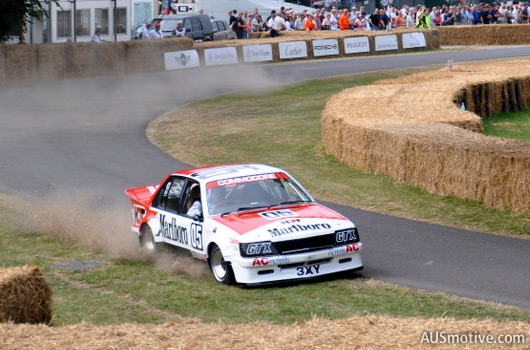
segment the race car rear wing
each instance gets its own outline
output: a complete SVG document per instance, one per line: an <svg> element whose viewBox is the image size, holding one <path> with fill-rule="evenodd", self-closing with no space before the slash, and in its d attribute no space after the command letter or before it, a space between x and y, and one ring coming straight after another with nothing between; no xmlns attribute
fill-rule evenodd
<svg viewBox="0 0 530 350"><path fill-rule="evenodd" d="M144 186L125 190L125 194L129 197L133 205L140 205L146 208L149 208L151 203L151 199L159 185L152 185L148 186Z"/></svg>

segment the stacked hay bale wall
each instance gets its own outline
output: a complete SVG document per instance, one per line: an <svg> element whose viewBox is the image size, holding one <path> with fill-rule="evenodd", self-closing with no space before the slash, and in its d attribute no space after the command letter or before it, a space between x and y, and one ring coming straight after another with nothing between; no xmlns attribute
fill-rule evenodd
<svg viewBox="0 0 530 350"><path fill-rule="evenodd" d="M480 115L490 115L503 110L509 110L530 105L530 62L526 60L515 60L509 62L459 66L451 72L446 69L434 72L423 73L388 81L381 81L373 85L348 89L329 99L322 115L325 146L328 152L355 168L370 172L386 174L402 182L417 186L433 193L445 196L451 195L480 201L492 207L530 213L530 144L517 141L483 136L482 131L482 119L472 111L477 110ZM460 112L458 108L463 101L467 105L468 111Z"/></svg>
<svg viewBox="0 0 530 350"><path fill-rule="evenodd" d="M516 111L526 108L530 106L530 79L526 78L513 78L502 82L482 83L471 85L466 87L455 96L455 103L460 106L462 102L472 111L482 117L486 117L503 112Z"/></svg>
<svg viewBox="0 0 530 350"><path fill-rule="evenodd" d="M315 58L312 51L312 40L325 39L339 39L340 54L332 57L341 57L346 56L342 39L347 37L364 36L369 38L370 44L370 52L354 55L366 55L375 53L374 36L379 35L385 35L379 32L323 31L310 33L306 32L286 33L280 37L218 42L194 43L188 38L178 38L159 40L143 40L120 42L116 43L110 42L100 44L92 43L73 43L33 45L0 45L0 85L12 83L112 75L157 72L165 70L163 53L187 50L195 48L203 58L205 48L237 47L239 58L243 57L242 47L246 45L265 44L272 44L273 50L274 62L280 61L278 45L280 42L297 41L306 41L309 56L302 59L311 59ZM399 42L399 49L391 52L415 51L439 47L439 33L435 31L424 30L427 48L403 49L402 40L403 33L417 32L421 30L396 30L391 33L396 34Z"/></svg>
<svg viewBox="0 0 530 350"><path fill-rule="evenodd" d="M44 278L39 268L34 266L14 268L0 268L0 322L21 323L39 324L37 323L49 324L52 318L51 307L52 302L51 297L51 290L47 282Z"/></svg>
<svg viewBox="0 0 530 350"><path fill-rule="evenodd" d="M439 38L441 46L480 45L517 45L530 44L530 27L526 24L505 24L503 25L497 24L495 25L481 25L459 26L444 26L435 29L440 32Z"/></svg>
<svg viewBox="0 0 530 350"><path fill-rule="evenodd" d="M428 49L438 48L442 45L509 45L530 43L530 25L484 25L482 26L450 26L427 30L404 28L394 29L390 34L377 31L367 31L357 32L351 31L285 32L279 37L271 39L268 33L252 33L252 39L222 42L199 43L195 44L188 38L179 38L145 41L145 40L98 44L92 43L75 43L32 45L0 45L0 85L12 83L124 74L164 71L163 53L195 48L202 53L205 48L233 46L238 47L238 55L242 57L242 45L273 44L273 62L279 62L278 43L289 41L306 41L308 54L304 59L325 58L346 56L343 39L347 37L368 36L370 44L370 52L353 54L351 56L375 54L375 36L392 34L397 36L400 48L387 52L399 52L424 50L424 48L403 49L402 37L404 33L423 32ZM312 51L312 40L338 39L339 55L315 57Z"/></svg>
<svg viewBox="0 0 530 350"><path fill-rule="evenodd" d="M176 39L133 41L97 44L93 43L77 43L26 45L0 45L0 84L7 84L15 82L26 82L61 79L138 73L164 71L163 53L174 51L191 49L194 45L190 38L174 38Z"/></svg>

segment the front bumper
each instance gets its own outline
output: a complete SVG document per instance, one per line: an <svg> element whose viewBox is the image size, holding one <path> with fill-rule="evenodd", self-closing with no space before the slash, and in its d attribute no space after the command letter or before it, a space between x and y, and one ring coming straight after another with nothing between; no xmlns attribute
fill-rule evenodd
<svg viewBox="0 0 530 350"><path fill-rule="evenodd" d="M240 256L235 256L230 259L235 278L238 283L251 284L311 278L328 274L355 269L358 270L363 267L360 251L362 250L362 244L361 242L315 251L304 253L252 258L244 258Z"/></svg>

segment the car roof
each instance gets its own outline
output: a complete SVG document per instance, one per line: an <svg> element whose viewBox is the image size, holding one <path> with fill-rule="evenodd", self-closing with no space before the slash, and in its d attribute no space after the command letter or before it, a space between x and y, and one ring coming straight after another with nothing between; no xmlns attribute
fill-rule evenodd
<svg viewBox="0 0 530 350"><path fill-rule="evenodd" d="M242 163L240 164L227 164L193 168L172 173L172 175L185 175L196 179L201 182L207 182L252 175L270 173L276 173L278 172L285 173L284 170L268 165L251 163Z"/></svg>

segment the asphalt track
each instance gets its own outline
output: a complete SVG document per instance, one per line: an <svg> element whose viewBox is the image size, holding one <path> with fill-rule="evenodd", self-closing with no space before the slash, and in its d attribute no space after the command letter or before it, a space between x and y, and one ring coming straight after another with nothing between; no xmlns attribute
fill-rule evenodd
<svg viewBox="0 0 530 350"><path fill-rule="evenodd" d="M433 52L429 53L328 60L257 66L244 65L130 76L112 77L0 87L0 192L12 194L28 199L59 193L66 197L91 193L97 206L122 206L124 215L128 215L129 205L123 194L125 188L159 182L165 174L188 166L171 158L151 145L143 134L147 123L165 111L193 100L233 90L267 86L274 88L284 83L341 74L446 63L448 59L458 62L510 57L530 56L530 46ZM467 297L530 308L530 241L467 231L394 217L342 206L329 204L358 224L365 247L364 254L365 268L363 276L403 285Z"/></svg>

